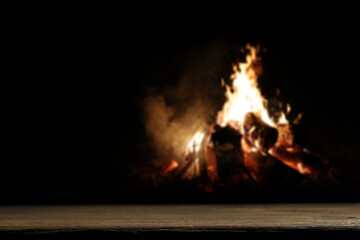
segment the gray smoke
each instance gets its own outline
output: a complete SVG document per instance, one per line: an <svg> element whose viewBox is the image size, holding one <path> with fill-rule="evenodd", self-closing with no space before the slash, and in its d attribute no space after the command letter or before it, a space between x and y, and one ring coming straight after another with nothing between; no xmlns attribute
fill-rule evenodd
<svg viewBox="0 0 360 240"><path fill-rule="evenodd" d="M149 91L148 95L144 101L144 111L146 131L150 139L152 147L156 150L158 163L173 157L181 158L185 147L189 138L198 130L206 128L215 122L215 118L217 111L222 105L223 92L221 88L220 80L222 68L223 48L222 42L214 42L189 49L186 66L180 78L176 87L168 87L160 92Z"/></svg>

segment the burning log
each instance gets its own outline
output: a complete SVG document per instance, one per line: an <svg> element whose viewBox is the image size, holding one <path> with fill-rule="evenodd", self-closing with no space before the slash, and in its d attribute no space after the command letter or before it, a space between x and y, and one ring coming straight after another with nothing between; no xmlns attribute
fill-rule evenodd
<svg viewBox="0 0 360 240"><path fill-rule="evenodd" d="M204 160L206 167L206 171L208 179L213 183L214 182L218 180L218 170L217 166L215 150L214 145L211 141L208 146L204 148Z"/></svg>
<svg viewBox="0 0 360 240"><path fill-rule="evenodd" d="M257 182L261 184L279 185L285 181L300 181L304 179L304 176L297 171L285 165L280 161L274 157L268 154L264 156L264 155L259 152L250 152L244 154L244 164L246 168L250 174L252 179Z"/></svg>
<svg viewBox="0 0 360 240"><path fill-rule="evenodd" d="M249 144L247 140L243 137L241 142L244 155L244 166L253 180L257 182L263 182L267 175L267 173L272 167L276 162L276 159L272 158L272 157L257 150Z"/></svg>
<svg viewBox="0 0 360 240"><path fill-rule="evenodd" d="M261 151L263 152L267 152L267 150L271 148L276 142L278 137L278 133L276 129L269 126L253 113L250 112L245 115L244 126L245 133L245 137L249 144Z"/></svg>
<svg viewBox="0 0 360 240"><path fill-rule="evenodd" d="M172 162L162 171L166 174L170 174L176 179L192 179L210 183L205 185L210 192L214 183L229 185L241 184L246 181L251 180L261 183L282 183L290 179L301 180L321 180L332 178L332 169L325 157L303 150L307 139L301 122L302 114L298 114L296 118L290 116L291 107L280 99L280 92L277 90L277 96L269 101L262 96L257 84L257 77L259 73L257 67L260 59L256 56L257 48L247 45L249 53L246 57L246 62L234 66L234 72L231 76L232 85L225 85L226 89L225 95L227 99L223 106L222 110L217 113L216 126L207 129L200 129L191 138L187 139L187 145L184 144L184 157Z"/></svg>
<svg viewBox="0 0 360 240"><path fill-rule="evenodd" d="M281 161L288 166L296 170L302 174L311 176L314 172L311 165L305 164L303 160L303 153L301 149L297 144L293 147L286 147L286 146L279 143L277 143L273 148L269 150L269 153L276 158Z"/></svg>
<svg viewBox="0 0 360 240"><path fill-rule="evenodd" d="M288 147L295 146L293 145L297 144L301 146L306 146L307 141L306 130L304 124L299 121L301 120L295 119L295 122L288 123L284 124L278 124L277 127L279 137L278 138L278 142L282 145L284 145Z"/></svg>
<svg viewBox="0 0 360 240"><path fill-rule="evenodd" d="M241 168L248 172L244 168L243 161L244 163L243 152L241 147L241 143L242 135L238 131L228 126L223 128L217 125L214 128L215 132L212 134L211 139L214 145L214 149L216 157L216 161L218 173L219 180L224 183L228 183L231 181L234 170ZM250 178L246 175L246 179Z"/></svg>
<svg viewBox="0 0 360 240"><path fill-rule="evenodd" d="M262 182L264 179L265 174L270 168L273 163L270 164L266 163L268 159L263 155L261 153L257 151L258 152L245 152L244 155L244 165L247 170L250 174L253 180L257 182Z"/></svg>
<svg viewBox="0 0 360 240"><path fill-rule="evenodd" d="M295 138L294 129L292 124L279 124L277 128L279 133L278 140L279 145L280 145L288 147L293 146L295 142Z"/></svg>
<svg viewBox="0 0 360 240"><path fill-rule="evenodd" d="M277 143L273 148L269 150L270 154L275 157L288 166L294 169L300 173L311 178L315 180L323 180L329 178L333 179L332 174L332 169L330 165L328 160L321 156L302 150L299 145L295 145L292 147L288 147L281 145Z"/></svg>
<svg viewBox="0 0 360 240"><path fill-rule="evenodd" d="M269 151L270 154L288 166L294 169L300 173L312 179L321 180L325 179L329 177L332 178L331 173L331 167L328 160L325 159L325 157L318 154L315 154L303 149L304 144L305 146L304 134L301 130L300 119L302 115L299 115L297 118L295 123L279 124L277 127L279 135L277 142Z"/></svg>

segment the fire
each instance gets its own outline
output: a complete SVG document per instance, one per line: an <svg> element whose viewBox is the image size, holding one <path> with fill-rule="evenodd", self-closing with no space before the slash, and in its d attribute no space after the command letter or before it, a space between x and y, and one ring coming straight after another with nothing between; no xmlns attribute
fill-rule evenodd
<svg viewBox="0 0 360 240"><path fill-rule="evenodd" d="M179 165L178 162L173 159L171 159L170 163L163 171L164 174L167 174L171 172L176 169Z"/></svg>
<svg viewBox="0 0 360 240"><path fill-rule="evenodd" d="M204 138L205 134L205 132L200 130L201 131L197 131L190 140L189 140L187 145L185 154L193 153L194 154L198 152L200 148L200 146Z"/></svg>
<svg viewBox="0 0 360 240"><path fill-rule="evenodd" d="M302 147L295 141L294 126L300 123L303 113L299 113L297 118L290 122L287 117L291 110L290 104L284 104L280 101L278 102L279 108L270 114L268 107L268 100L263 97L258 86L258 76L262 71L260 62L261 58L257 57L260 47L254 47L248 44L246 48L249 52L246 57L246 61L233 66L234 72L231 76L232 83L228 86L222 78L220 85L226 88L225 95L227 99L223 106L222 110L217 113L216 124L206 129L203 128L197 131L184 142L184 157L175 161L173 158L163 172L168 173L172 171L184 178L192 178L205 172L210 183L221 182L221 177L228 183L253 180L257 182L263 182L266 178L266 172L279 161L303 175L315 179L319 176L317 168L313 167L309 157L310 153L304 152ZM225 135L229 133L231 139L220 142L211 138L219 130L221 135L221 129L225 129ZM228 171L233 179L227 179L224 170ZM206 185L207 191L212 189L211 185ZM279 96L280 92L277 88L276 96ZM235 162L233 166L229 165L231 161ZM323 161L322 165L326 167L327 163Z"/></svg>
<svg viewBox="0 0 360 240"><path fill-rule="evenodd" d="M268 101L262 96L258 86L258 70L253 66L258 66L261 59L257 55L259 49L249 45L246 46L250 53L246 57L246 62L234 66L234 73L231 77L232 81L232 86L226 85L226 94L227 100L224 105L222 110L218 113L217 124L223 127L228 125L236 129L241 133L244 134L244 119L246 114L250 112L254 114L271 127L276 127L277 122L270 118L268 111L266 107ZM282 112L279 122L282 123L287 123L286 114ZM290 105L288 105L288 109L290 110Z"/></svg>
<svg viewBox="0 0 360 240"><path fill-rule="evenodd" d="M311 174L312 172L310 167L303 165L301 157L301 149L293 143L293 134L291 131L291 125L285 116L291 112L291 104L286 104L285 112L283 111L279 112L279 117L275 119L270 116L267 108L268 102L261 94L258 84L258 75L261 58L258 57L259 47L255 47L248 44L246 48L249 52L246 57L246 62L240 63L234 66L234 73L231 77L232 82L231 86L225 84L226 90L225 94L227 99L222 109L217 116L217 124L223 127L229 126L239 131L242 135L241 146L244 153L244 164L250 169L250 173L255 180L260 179L253 174L258 174L257 170L253 167L257 164L254 158L254 153L259 153L265 157L269 154L277 158L285 164L303 174ZM273 136L270 142L268 136L271 131ZM277 96L281 91L277 89ZM303 116L299 113L299 120ZM221 84L224 85L223 79Z"/></svg>

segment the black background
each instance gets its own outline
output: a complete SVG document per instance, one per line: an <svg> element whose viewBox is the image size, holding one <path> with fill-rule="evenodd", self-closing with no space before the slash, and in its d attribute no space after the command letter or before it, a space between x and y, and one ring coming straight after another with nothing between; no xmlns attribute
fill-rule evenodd
<svg viewBox="0 0 360 240"><path fill-rule="evenodd" d="M91 35L85 38L54 37L35 44L28 44L21 53L15 54L8 86L3 88L7 95L3 117L8 120L3 126L5 140L3 144L4 154L1 160L1 204L91 203L174 202L173 197L163 198L152 189L148 189L131 176L132 169L137 168L147 162L152 150L148 148L142 114L142 103L147 88L152 86L163 87L176 84L181 76L188 54L205 44L220 42L226 47L241 46L248 42L265 46L267 51L264 55L264 91L272 92L278 86L282 91L283 97L291 103L295 111L304 111L311 142L331 157L343 176L340 194L330 201L359 201L359 173L360 169L358 104L359 94L358 88L360 59L360 45L346 42L284 42L237 36L211 36L195 37L191 34L184 36L152 36L112 38L111 36L97 37ZM266 195L260 201L267 202ZM313 201L310 196L306 201ZM198 202L195 196L192 201Z"/></svg>

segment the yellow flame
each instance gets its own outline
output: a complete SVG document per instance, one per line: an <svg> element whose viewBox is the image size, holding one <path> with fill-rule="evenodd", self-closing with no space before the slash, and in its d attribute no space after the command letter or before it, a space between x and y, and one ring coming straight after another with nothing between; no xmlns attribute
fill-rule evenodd
<svg viewBox="0 0 360 240"><path fill-rule="evenodd" d="M289 103L287 103L286 106L286 114L289 114L291 111L291 107Z"/></svg>
<svg viewBox="0 0 360 240"><path fill-rule="evenodd" d="M200 147L201 143L202 142L205 135L205 132L201 131L197 131L189 141L186 148L186 154L190 153L194 153L198 152Z"/></svg>
<svg viewBox="0 0 360 240"><path fill-rule="evenodd" d="M249 112L252 112L270 126L275 127L277 123L271 119L265 106L267 105L267 100L262 96L258 86L258 77L254 67L254 63L258 63L260 60L256 55L259 49L248 44L245 48L250 51L246 58L246 63L239 63L238 66L234 66L235 73L231 76L232 81L232 87L226 85L226 93L227 100L224 105L222 110L218 113L217 120L217 124L224 127L224 126L229 125L244 134L243 124L245 115ZM288 123L284 112L282 113L278 123Z"/></svg>
<svg viewBox="0 0 360 240"><path fill-rule="evenodd" d="M302 174L311 174L311 170L303 165L303 164L299 162L298 164L297 162L297 170Z"/></svg>

